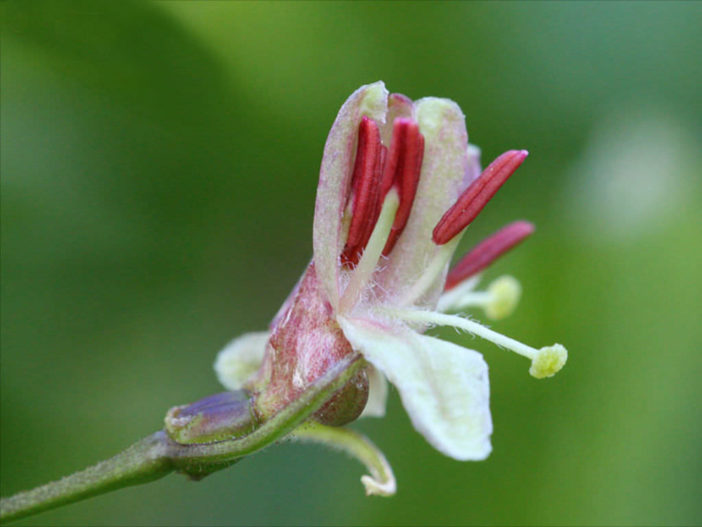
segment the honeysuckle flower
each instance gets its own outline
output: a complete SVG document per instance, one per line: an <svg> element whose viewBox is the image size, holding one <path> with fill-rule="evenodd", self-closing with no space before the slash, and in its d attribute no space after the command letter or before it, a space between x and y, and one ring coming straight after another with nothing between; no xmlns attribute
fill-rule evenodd
<svg viewBox="0 0 702 527"><path fill-rule="evenodd" d="M414 102L400 94L388 94L382 81L359 88L341 107L325 145L316 202L313 231L313 259L266 331L246 334L232 341L217 357L214 370L229 391L170 408L164 419L164 427L113 457L58 481L0 500L0 518L10 520L121 487L157 479L174 470L198 480L284 438L322 443L345 451L364 463L370 473L360 478L368 494L393 495L397 487L388 460L369 439L343 425L361 416L381 416L385 414L388 380L395 385L414 426L438 451L459 460L482 460L489 454L492 429L487 365L480 353L426 334L432 326L443 325L465 330L531 359L530 375L539 378L552 376L564 366L568 353L559 343L537 350L454 313L479 306L491 320L507 316L516 306L522 289L512 276L501 276L482 291L475 290L482 270L533 232L533 226L524 220L511 223L476 246L449 271L449 263L465 229L528 155L523 149L504 152L481 173L478 148L469 145L462 111L453 101L429 97Z"/></svg>
<svg viewBox="0 0 702 527"><path fill-rule="evenodd" d="M215 366L219 379L228 389L251 391L255 413L262 421L279 412L339 360L357 350L369 364L313 416L322 424L341 425L362 415L379 416L385 414L386 378L395 385L415 428L439 451L458 460L482 460L489 454L492 423L489 407L488 367L480 353L426 334L433 325L454 326L532 359L530 373L537 378L552 376L564 365L568 352L559 344L537 350L496 332L472 320L449 312L480 306L493 320L510 314L522 291L514 277L500 277L485 291L476 291L478 273L503 253L532 233L533 225L523 221L512 223L475 247L449 272L451 258L465 229L528 155L524 150L507 151L481 172L478 149L468 143L463 113L451 100L429 97L414 102L400 94L388 94L383 83L379 82L358 88L342 106L327 139L322 160L313 227L313 259L266 332L245 335L233 341L218 356Z"/></svg>

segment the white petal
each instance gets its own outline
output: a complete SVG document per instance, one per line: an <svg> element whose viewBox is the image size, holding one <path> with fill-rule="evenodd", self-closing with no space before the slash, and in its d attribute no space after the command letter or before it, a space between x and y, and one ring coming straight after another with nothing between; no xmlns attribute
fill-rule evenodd
<svg viewBox="0 0 702 527"><path fill-rule="evenodd" d="M461 192L467 188L480 174L482 170L481 165L481 152L480 148L472 144L468 144L467 149L467 155L468 163L465 175L461 187Z"/></svg>
<svg viewBox="0 0 702 527"><path fill-rule="evenodd" d="M435 338L421 335L407 328L386 328L369 321L339 317L339 322L348 340L370 362L385 374L398 389L405 407L415 428L439 451L458 460L481 460L486 458L491 450L490 439L492 424L489 408L489 386L487 366L480 353Z"/></svg>
<svg viewBox="0 0 702 527"><path fill-rule="evenodd" d="M386 412L386 406L388 390L387 382L384 375L374 366L370 365L367 370L369 382L369 393L367 403L360 417L384 417Z"/></svg>
<svg viewBox="0 0 702 527"><path fill-rule="evenodd" d="M387 110L388 93L381 81L363 86L351 95L340 109L328 136L324 150L316 199L313 226L313 246L316 271L331 304L335 309L338 305L338 279L339 257L343 249L342 236L342 218L351 178L359 123L364 115L375 120L380 124L384 123Z"/></svg>
<svg viewBox="0 0 702 527"><path fill-rule="evenodd" d="M388 96L388 105L385 123L380 129L382 142L386 147L390 146L392 138L393 126L394 120L398 118L410 118L415 119L414 108L414 103L411 99L401 94L393 93Z"/></svg>
<svg viewBox="0 0 702 527"><path fill-rule="evenodd" d="M215 361L214 368L217 376L222 385L231 390L241 389L248 380L258 371L262 363L267 342L270 336L270 331L247 333L233 340L219 352Z"/></svg>
<svg viewBox="0 0 702 527"><path fill-rule="evenodd" d="M473 177L477 153L467 146L467 134L463 113L456 103L447 99L425 98L415 102L415 112L420 131L425 139L425 151L416 195L406 227L390 255L386 268L377 281L386 291L402 291L421 278L440 249L432 240L433 229L446 211L454 204L464 186L464 179ZM436 279L430 281L430 288L423 296L424 304L430 305L436 302L443 287L443 280L448 264L448 259L440 269L435 269Z"/></svg>

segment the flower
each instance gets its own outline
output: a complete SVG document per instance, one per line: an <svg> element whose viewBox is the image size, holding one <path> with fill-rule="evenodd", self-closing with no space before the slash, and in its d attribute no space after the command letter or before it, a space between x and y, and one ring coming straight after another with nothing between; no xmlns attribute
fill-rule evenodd
<svg viewBox="0 0 702 527"><path fill-rule="evenodd" d="M319 422L339 426L361 415L384 415L387 377L396 387L415 428L439 451L458 460L482 460L489 454L492 423L489 407L488 367L480 353L424 333L434 325L452 326L472 333L532 359L531 374L538 378L554 375L564 364L568 353L560 344L536 350L466 318L446 312L481 306L492 319L508 315L520 296L520 286L513 277L498 278L486 291L475 291L478 272L533 232L533 225L523 221L512 223L475 247L449 272L449 263L464 230L528 155L524 150L512 150L499 157L481 173L478 149L469 144L462 111L452 100L429 97L414 102L399 94L388 94L382 81L359 88L342 106L327 139L322 160L313 227L314 258L266 332L246 335L235 340L218 355L215 368L222 383L230 389L246 388L254 395L254 409L263 420L277 413L341 359L357 350L369 364L314 416Z"/></svg>

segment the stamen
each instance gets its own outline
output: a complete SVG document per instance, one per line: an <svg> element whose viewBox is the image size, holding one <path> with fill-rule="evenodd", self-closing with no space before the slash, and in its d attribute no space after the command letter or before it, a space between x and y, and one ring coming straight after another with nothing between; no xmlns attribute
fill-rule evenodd
<svg viewBox="0 0 702 527"><path fill-rule="evenodd" d="M513 313L519 301L522 292L520 283L514 277L506 275L498 278L491 283L488 287L489 301L483 306L487 317L493 320L498 320L506 317Z"/></svg>
<svg viewBox="0 0 702 527"><path fill-rule="evenodd" d="M502 347L506 348L532 360L532 365L529 373L536 378L543 378L552 376L564 366L567 359L567 350L561 344L555 344L538 350L494 331L476 322L455 315L451 315L430 311L426 311L402 309L386 309L393 315L406 321L455 327L469 332Z"/></svg>
<svg viewBox="0 0 702 527"><path fill-rule="evenodd" d="M456 288L447 293L442 294L437 305L437 310L441 312L454 312L461 311L467 308L480 307L484 307L490 302L492 295L487 291L472 291L462 294L463 283L460 288Z"/></svg>
<svg viewBox="0 0 702 527"><path fill-rule="evenodd" d="M352 213L345 247L341 257L342 263L348 267L356 264L370 236L380 211L380 180L384 158L385 147L381 144L379 129L375 121L364 116L361 121L359 128L357 153L352 178Z"/></svg>
<svg viewBox="0 0 702 527"><path fill-rule="evenodd" d="M374 273L391 230L399 204L397 192L393 189L386 196L378 219L368 242L357 265L351 275L351 279L340 300L339 312L344 312L350 310L358 300L362 291Z"/></svg>
<svg viewBox="0 0 702 527"><path fill-rule="evenodd" d="M448 291L443 292L439 298L437 305L437 310L441 312L458 311L477 304L472 301L473 296L476 295L480 298L488 293L486 292L479 292L474 291L480 280L480 276L474 276L463 281L456 287Z"/></svg>
<svg viewBox="0 0 702 527"><path fill-rule="evenodd" d="M463 310L467 308L478 307L484 309L486 316L493 320L498 320L509 316L515 309L521 296L521 287L519 283L514 277L506 275L498 278L489 285L486 291L474 291L475 282L470 279L463 282L457 287L446 293L442 294L437 305L437 309L442 312ZM467 289L463 284L468 284Z"/></svg>
<svg viewBox="0 0 702 527"><path fill-rule="evenodd" d="M481 242L463 257L450 271L447 277L444 290L447 291L453 288L464 280L476 274L488 266L500 256L511 249L534 232L534 225L525 221L517 221L508 225Z"/></svg>
<svg viewBox="0 0 702 527"><path fill-rule="evenodd" d="M440 245L447 243L471 223L487 203L521 164L528 155L527 150L511 150L501 155L486 168L482 173L463 193L456 202L444 215L437 224L433 232L433 241Z"/></svg>
<svg viewBox="0 0 702 527"><path fill-rule="evenodd" d="M402 232L408 220L417 189L423 159L424 147L424 138L419 132L418 124L414 120L407 118L397 118L393 124L393 133L387 161L381 181L381 197L393 186L397 187L400 200L399 206L390 236L384 249L383 254L388 256Z"/></svg>

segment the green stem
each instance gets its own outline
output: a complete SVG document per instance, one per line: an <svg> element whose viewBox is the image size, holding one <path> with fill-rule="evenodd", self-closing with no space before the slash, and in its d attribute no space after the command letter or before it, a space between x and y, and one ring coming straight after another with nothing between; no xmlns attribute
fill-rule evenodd
<svg viewBox="0 0 702 527"><path fill-rule="evenodd" d="M21 518L124 487L149 482L162 477L174 470L183 472L196 479L232 464L244 456L254 452L286 436L312 415L356 374L366 363L355 353L333 367L297 399L250 434L221 441L199 444L181 444L172 440L165 431L159 431L143 439L117 455L84 470L34 489L0 500L0 519L4 522Z"/></svg>
<svg viewBox="0 0 702 527"><path fill-rule="evenodd" d="M0 502L0 518L5 522L78 501L122 487L144 483L161 478L173 470L165 453L164 444L161 437L163 433L156 433L145 438L113 457L81 471L29 491L21 492Z"/></svg>

